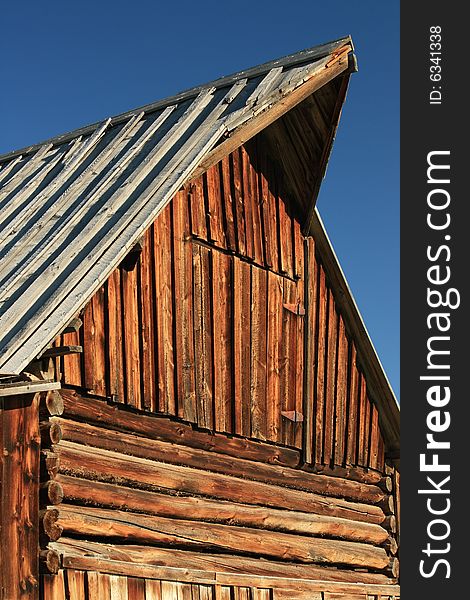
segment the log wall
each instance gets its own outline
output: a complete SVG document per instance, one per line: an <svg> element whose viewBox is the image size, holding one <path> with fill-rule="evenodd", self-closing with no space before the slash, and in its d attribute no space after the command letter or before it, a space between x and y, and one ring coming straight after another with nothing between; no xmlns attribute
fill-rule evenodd
<svg viewBox="0 0 470 600"><path fill-rule="evenodd" d="M312 238L303 238L296 204L285 190L282 170L272 161L261 138L254 138L196 179L174 197L141 240L141 251L135 248L84 309L81 331L60 336L55 345L83 345L83 354L57 358L57 374L63 382L136 408L175 416L209 430L235 434L303 449L305 461L321 467L352 466L384 471L384 443L380 433L377 410L369 396L356 347L335 301L335 295Z"/></svg>
<svg viewBox="0 0 470 600"><path fill-rule="evenodd" d="M396 583L398 565L388 518L394 511L390 481L377 475L366 483L331 475L310 473L300 468L300 453L294 450L240 437L212 434L170 418L159 416L65 390L48 394L47 411L41 412L42 467L40 516L42 570L54 574L61 568L102 572L131 577L161 579L161 569L168 569L176 579L183 576L178 570L184 565L186 581L214 581L215 574L222 585L224 574L249 576L270 583L259 587L275 587L274 578L283 577L293 585L311 589L308 582L321 580L343 585L357 583L366 586L390 586Z"/></svg>

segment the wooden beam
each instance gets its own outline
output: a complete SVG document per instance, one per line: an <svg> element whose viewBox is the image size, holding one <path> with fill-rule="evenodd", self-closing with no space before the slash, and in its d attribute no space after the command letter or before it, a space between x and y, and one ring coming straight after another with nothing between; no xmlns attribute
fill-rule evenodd
<svg viewBox="0 0 470 600"><path fill-rule="evenodd" d="M56 390L61 388L60 382L50 381L24 381L8 384L0 384L0 397L17 396L17 395L32 394L45 391Z"/></svg>
<svg viewBox="0 0 470 600"><path fill-rule="evenodd" d="M381 544L387 540L388 532L381 525L296 511L258 506L240 502L227 502L220 500L191 496L176 496L163 493L137 489L115 484L88 480L59 474L49 485L48 492L53 498L45 501L56 506L61 501L91 507L103 507L110 508L114 514L118 515L120 510L141 513L168 518L185 519L190 515L193 520L202 521L305 535L320 535L352 541ZM53 507L48 508L53 511Z"/></svg>
<svg viewBox="0 0 470 600"><path fill-rule="evenodd" d="M298 466L300 458L299 451L270 444L222 434L216 434L198 430L189 424L155 415L150 415L130 409L120 404L113 405L91 397L83 397L71 390L64 389L61 393L65 405L64 416L74 418L83 419L90 423L102 425L110 429L125 431L138 434L148 438L182 444L192 447L236 457L242 456L246 459L265 463L282 465L292 467Z"/></svg>

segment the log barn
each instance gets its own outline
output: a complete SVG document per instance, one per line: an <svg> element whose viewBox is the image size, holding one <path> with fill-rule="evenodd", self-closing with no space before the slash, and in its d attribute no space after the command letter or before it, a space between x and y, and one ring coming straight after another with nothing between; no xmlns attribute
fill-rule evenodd
<svg viewBox="0 0 470 600"><path fill-rule="evenodd" d="M348 37L228 76L139 109L0 157L0 529L0 599L85 600L388 600L398 597L399 494L399 412L395 399L315 207L351 75L357 70L353 46Z"/></svg>

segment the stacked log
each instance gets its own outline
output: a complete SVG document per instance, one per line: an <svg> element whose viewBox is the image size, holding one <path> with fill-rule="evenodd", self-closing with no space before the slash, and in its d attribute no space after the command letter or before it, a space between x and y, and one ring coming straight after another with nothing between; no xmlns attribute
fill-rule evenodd
<svg viewBox="0 0 470 600"><path fill-rule="evenodd" d="M374 483L347 479L332 475L310 473L288 464L293 456L274 445L198 431L186 424L125 411L92 399L80 402L79 396L64 392L63 413L57 403L41 423L43 472L41 525L45 543L42 553L44 569L52 572L67 563L77 569L86 568L87 550L92 548L94 559L144 565L172 566L176 555L189 568L199 569L202 560L222 570L243 563L244 573L267 570L272 575L287 577L295 571L304 578L319 577L318 570L333 567L335 576L343 571L350 581L352 569L366 570L353 575L382 583L397 573L396 542L393 532L394 502L389 490L389 476L374 478Z"/></svg>

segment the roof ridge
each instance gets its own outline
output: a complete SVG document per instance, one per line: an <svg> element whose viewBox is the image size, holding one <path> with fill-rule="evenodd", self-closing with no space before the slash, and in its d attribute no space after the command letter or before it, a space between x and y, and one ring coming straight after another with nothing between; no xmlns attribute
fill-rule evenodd
<svg viewBox="0 0 470 600"><path fill-rule="evenodd" d="M112 117L106 117L98 121L19 149L13 150L0 155L0 163L7 161L22 155L28 155L46 144L59 145L65 143L78 136L90 134L105 121L109 118L111 126L118 124L141 112L148 114L164 108L170 104L187 100L197 96L203 89L213 87L217 88L228 85L236 79L259 76L276 67L290 67L314 60L319 60L329 55L337 48L349 43L353 48L351 36L349 35L329 42L311 47L234 73L230 75L222 76L209 82L190 88L148 104L128 110Z"/></svg>

